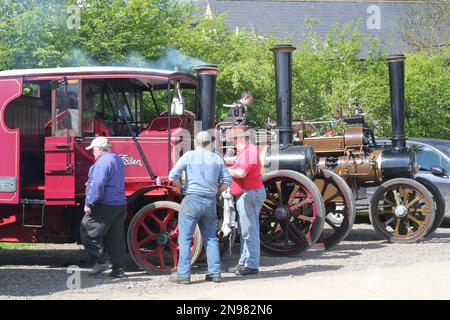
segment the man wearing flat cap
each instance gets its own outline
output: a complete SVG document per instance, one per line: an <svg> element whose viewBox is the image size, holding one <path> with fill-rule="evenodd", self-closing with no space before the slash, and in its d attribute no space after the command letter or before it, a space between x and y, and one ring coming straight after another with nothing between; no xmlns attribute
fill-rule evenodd
<svg viewBox="0 0 450 320"><path fill-rule="evenodd" d="M111 145L106 137L96 137L85 150L92 150L95 159L95 163L90 167L88 175L88 180L86 184L86 196L84 210L85 214L82 220L80 233L82 242L88 253L95 263L89 275L95 275L100 274L110 268L110 263L106 259L106 253L111 257L112 269L110 276L120 278L124 277L126 253L124 230L124 223L127 213L127 201L124 191L124 165L122 159L116 154L111 151Z"/></svg>

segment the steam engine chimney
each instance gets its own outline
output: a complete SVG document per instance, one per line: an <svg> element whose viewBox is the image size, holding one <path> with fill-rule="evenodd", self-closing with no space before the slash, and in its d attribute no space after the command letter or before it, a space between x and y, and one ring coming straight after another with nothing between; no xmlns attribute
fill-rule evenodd
<svg viewBox="0 0 450 320"><path fill-rule="evenodd" d="M279 131L279 142L280 146L285 146L291 144L293 140L292 131L292 95L291 91L292 85L292 52L296 50L296 48L289 44L282 44L274 46L270 49L275 55L276 90L277 121L277 128Z"/></svg>
<svg viewBox="0 0 450 320"><path fill-rule="evenodd" d="M388 59L389 69L390 91L391 110L392 118L392 129L393 133L392 140L392 144L395 151L406 150L406 142L404 128L404 66L405 56L401 54L397 55L391 55Z"/></svg>
<svg viewBox="0 0 450 320"><path fill-rule="evenodd" d="M213 129L215 126L215 118L216 110L215 112L216 94L216 80L219 70L216 65L204 65L193 68L197 74L198 82L198 93L196 110L197 120L202 122L202 131Z"/></svg>

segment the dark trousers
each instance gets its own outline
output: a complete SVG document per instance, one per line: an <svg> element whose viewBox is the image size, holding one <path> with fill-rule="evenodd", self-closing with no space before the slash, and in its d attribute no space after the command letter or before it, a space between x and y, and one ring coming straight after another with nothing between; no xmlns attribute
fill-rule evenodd
<svg viewBox="0 0 450 320"><path fill-rule="evenodd" d="M127 205L120 206L100 205L95 205L92 209L91 215L84 215L81 224L80 233L82 243L90 256L96 263L104 263L106 253L110 256L113 267L125 267L126 261L126 249L124 228L124 224L127 214Z"/></svg>

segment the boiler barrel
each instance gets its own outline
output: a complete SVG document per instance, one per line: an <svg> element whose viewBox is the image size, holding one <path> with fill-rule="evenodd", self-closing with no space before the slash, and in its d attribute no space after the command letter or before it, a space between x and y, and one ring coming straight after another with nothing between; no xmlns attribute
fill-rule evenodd
<svg viewBox="0 0 450 320"><path fill-rule="evenodd" d="M303 174L311 178L315 175L318 167L316 164L316 155L314 151L311 147L306 146L288 145L289 146L271 151L274 153L269 153L266 158L264 166L266 171L283 170L292 170Z"/></svg>

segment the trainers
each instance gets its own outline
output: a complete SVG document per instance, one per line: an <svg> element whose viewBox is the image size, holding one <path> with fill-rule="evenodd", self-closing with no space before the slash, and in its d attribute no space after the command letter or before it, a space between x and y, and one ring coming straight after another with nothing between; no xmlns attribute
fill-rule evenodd
<svg viewBox="0 0 450 320"><path fill-rule="evenodd" d="M258 269L254 269L246 267L243 268L235 272L236 275L244 276L257 274L258 273Z"/></svg>
<svg viewBox="0 0 450 320"><path fill-rule="evenodd" d="M107 261L103 262L105 263L95 263L92 269L89 273L90 276L97 275L107 270L111 267L111 264Z"/></svg>
<svg viewBox="0 0 450 320"><path fill-rule="evenodd" d="M111 272L109 274L110 277L119 278L124 278L125 276L125 272L124 268L120 267L113 267Z"/></svg>
<svg viewBox="0 0 450 320"><path fill-rule="evenodd" d="M178 274L174 274L169 276L169 282L179 284L189 284L190 282L190 276L183 276Z"/></svg>
<svg viewBox="0 0 450 320"><path fill-rule="evenodd" d="M205 276L205 280L208 281L217 282L215 283L220 282L222 281L222 279L220 274L218 275L213 276L209 274L206 274Z"/></svg>
<svg viewBox="0 0 450 320"><path fill-rule="evenodd" d="M239 264L235 266L228 269L228 272L234 273L244 268L244 265Z"/></svg>

